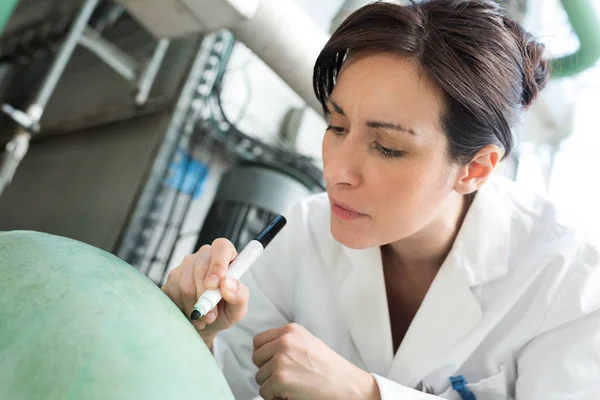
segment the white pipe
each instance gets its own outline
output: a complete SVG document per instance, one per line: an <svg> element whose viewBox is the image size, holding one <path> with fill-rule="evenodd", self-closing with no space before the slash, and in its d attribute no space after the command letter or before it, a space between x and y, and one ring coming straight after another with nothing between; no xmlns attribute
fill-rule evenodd
<svg viewBox="0 0 600 400"><path fill-rule="evenodd" d="M82 7L67 36L63 42L59 51L51 66L31 107L35 109L41 109L41 113L31 116L38 122L42 115L41 115L56 87L58 82L64 71L68 62L69 61L88 22L99 1L100 0L87 0Z"/></svg>
<svg viewBox="0 0 600 400"><path fill-rule="evenodd" d="M304 99L308 105L320 114L323 110L312 89L312 79L314 63L319 53L329 38L328 34L319 28L306 12L292 0L261 0L255 15L252 19L232 29L237 38L244 43L293 89Z"/></svg>
<svg viewBox="0 0 600 400"><path fill-rule="evenodd" d="M373 2L373 0L346 0L340 8L337 14L333 17L331 24L330 31L332 34L350 14L360 8L368 4Z"/></svg>
<svg viewBox="0 0 600 400"><path fill-rule="evenodd" d="M355 11L364 6L371 3L375 3L375 0L346 0L340 8L338 12L334 17L331 24L330 31L332 34L339 26L343 21ZM384 2L399 4L406 4L411 3L407 0L384 0Z"/></svg>
<svg viewBox="0 0 600 400"><path fill-rule="evenodd" d="M159 70L165 57L171 40L165 39L160 39L156 47L152 57L140 75L137 86L138 92L135 98L135 101L138 106L144 105L148 99L149 93L155 80Z"/></svg>

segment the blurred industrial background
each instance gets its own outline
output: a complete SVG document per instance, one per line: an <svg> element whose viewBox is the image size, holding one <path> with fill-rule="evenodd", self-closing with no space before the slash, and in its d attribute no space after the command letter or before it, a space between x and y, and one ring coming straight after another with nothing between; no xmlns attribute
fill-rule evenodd
<svg viewBox="0 0 600 400"><path fill-rule="evenodd" d="M347 14L370 1L345 0L24 0L0 0L0 143L3 153L0 174L0 230L36 230L70 237L110 251L141 270L157 283L190 252L220 236L228 237L241 247L272 217L302 196L324 190L320 167L320 141L326 126L311 88L312 63L328 36ZM508 0L503 3L509 12L546 45L553 70L551 83L517 131L518 148L499 172L552 198L568 222L579 227L591 239L600 243L600 211L598 106L600 99L600 0Z"/></svg>

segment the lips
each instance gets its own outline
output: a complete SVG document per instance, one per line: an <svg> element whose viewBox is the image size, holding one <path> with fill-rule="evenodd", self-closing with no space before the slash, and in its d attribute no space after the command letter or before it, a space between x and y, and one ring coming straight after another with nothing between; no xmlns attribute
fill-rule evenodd
<svg viewBox="0 0 600 400"><path fill-rule="evenodd" d="M337 202L334 198L330 198L332 213L334 215L341 219L346 220L354 220L368 216L342 203Z"/></svg>

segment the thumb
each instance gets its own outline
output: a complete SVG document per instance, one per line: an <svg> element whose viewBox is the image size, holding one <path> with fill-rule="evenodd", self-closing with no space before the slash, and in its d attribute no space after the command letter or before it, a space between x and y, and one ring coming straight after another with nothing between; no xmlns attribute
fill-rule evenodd
<svg viewBox="0 0 600 400"><path fill-rule="evenodd" d="M248 305L249 292L247 287L236 279L227 276L222 282L220 287L223 299L225 302L225 314L230 323L234 324L242 320L246 313Z"/></svg>

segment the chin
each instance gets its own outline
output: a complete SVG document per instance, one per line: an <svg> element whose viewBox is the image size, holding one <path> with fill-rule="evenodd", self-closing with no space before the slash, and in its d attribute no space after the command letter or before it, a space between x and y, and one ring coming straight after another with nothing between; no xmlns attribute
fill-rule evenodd
<svg viewBox="0 0 600 400"><path fill-rule="evenodd" d="M330 230L333 238L341 244L348 248L358 250L366 249L377 245L365 234L365 230L360 228L359 226L355 227L343 224L338 221L331 219L330 224Z"/></svg>

